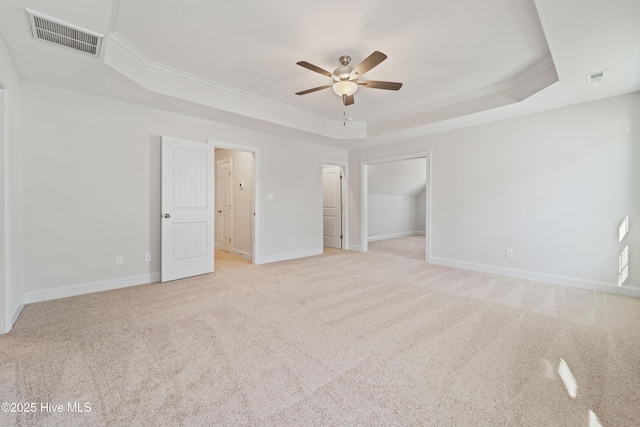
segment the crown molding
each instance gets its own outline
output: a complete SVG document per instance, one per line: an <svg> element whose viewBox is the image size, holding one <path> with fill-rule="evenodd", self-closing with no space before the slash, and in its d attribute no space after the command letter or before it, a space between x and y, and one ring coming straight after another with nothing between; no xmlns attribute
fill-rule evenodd
<svg viewBox="0 0 640 427"><path fill-rule="evenodd" d="M350 122L345 126L342 121L333 120L260 96L161 64L153 61L117 32L113 32L107 38L104 59L105 64L134 81L148 90L231 112L332 138L366 138L366 121Z"/></svg>
<svg viewBox="0 0 640 427"><path fill-rule="evenodd" d="M418 130L427 125L519 102L558 81L556 70L551 56L546 56L524 72L508 80L387 116L368 121L353 121L345 122L331 119L312 113L168 66L153 61L117 32L112 32L107 38L105 44L104 63L150 91L289 128L337 140L354 139L396 135L400 136L410 129Z"/></svg>
<svg viewBox="0 0 640 427"><path fill-rule="evenodd" d="M555 66L552 57L548 55L529 68L523 73L515 76L511 79L451 97L443 99L395 114L385 116L367 122L369 126L375 126L405 118L418 115L473 100L480 100L484 98L518 89ZM516 101L520 101L525 98L534 94L534 91L523 98Z"/></svg>
<svg viewBox="0 0 640 427"><path fill-rule="evenodd" d="M400 138L408 133L416 136L420 134L428 127L437 123L444 124L453 119L458 119L471 116L478 113L518 103L559 81L555 66L548 56L526 72L505 82L472 91L462 95L407 111L403 113L368 122L368 138L378 138L384 135L386 140Z"/></svg>

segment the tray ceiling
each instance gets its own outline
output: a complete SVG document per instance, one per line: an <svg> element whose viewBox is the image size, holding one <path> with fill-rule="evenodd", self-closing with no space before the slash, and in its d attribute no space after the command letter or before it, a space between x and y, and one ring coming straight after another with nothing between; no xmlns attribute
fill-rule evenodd
<svg viewBox="0 0 640 427"><path fill-rule="evenodd" d="M5 0L0 7L0 32L25 79L257 129L343 148L357 148L638 90L640 86L640 53L638 49L640 9L637 2L614 0L605 4L592 0L521 0L397 1L379 0L306 2L281 0L272 2L192 0L188 2L161 0L113 1L105 0ZM339 66L338 56L350 55L355 65L375 50L383 51L389 58L363 76L367 79L403 82L400 92L360 88L355 96L355 104L344 109L340 98L330 89L301 96L294 92L330 83L329 78L295 65L303 60L331 71ZM105 36L101 58L87 58L32 39L24 10L28 8ZM607 69L610 78L596 89L586 87L585 74ZM344 124L343 111L353 119ZM55 61L56 67L45 66Z"/></svg>

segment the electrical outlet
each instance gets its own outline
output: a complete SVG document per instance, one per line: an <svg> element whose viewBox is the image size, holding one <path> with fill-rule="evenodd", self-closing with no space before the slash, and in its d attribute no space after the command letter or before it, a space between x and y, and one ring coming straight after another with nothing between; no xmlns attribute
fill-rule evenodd
<svg viewBox="0 0 640 427"><path fill-rule="evenodd" d="M115 261L116 265L123 265L124 263L124 257L122 256L116 256L116 257Z"/></svg>
<svg viewBox="0 0 640 427"><path fill-rule="evenodd" d="M510 258L514 257L513 256L513 249L507 248L505 251L505 257Z"/></svg>
<svg viewBox="0 0 640 427"><path fill-rule="evenodd" d="M145 262L147 262L147 263L152 261L152 257L150 252L146 252L145 255Z"/></svg>

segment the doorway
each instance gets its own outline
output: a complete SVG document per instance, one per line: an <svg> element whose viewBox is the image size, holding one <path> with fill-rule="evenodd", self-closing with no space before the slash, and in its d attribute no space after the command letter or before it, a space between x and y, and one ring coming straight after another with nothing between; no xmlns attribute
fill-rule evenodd
<svg viewBox="0 0 640 427"><path fill-rule="evenodd" d="M328 164L322 164L322 235L323 247L342 249L347 249L346 228L346 220L347 216L346 211L346 175L345 171L346 165Z"/></svg>
<svg viewBox="0 0 640 427"><path fill-rule="evenodd" d="M378 249L385 248L394 251L409 250L412 258L418 253L421 260L428 262L430 258L431 216L431 152L425 152L361 162L361 207L361 250L366 253L369 249L369 242L377 242L373 245ZM415 248L416 241L423 248Z"/></svg>
<svg viewBox="0 0 640 427"><path fill-rule="evenodd" d="M217 183L215 153L216 148L239 149L245 148L231 144L221 144L208 138L206 145L197 141L193 141L162 135L162 150L161 207L162 211L161 250L161 282L213 272L216 244L216 237L220 235L219 231L215 230L217 222L215 187ZM239 254L250 259L253 264L261 263L258 257L256 214L259 208L256 197L258 184L255 178L258 174L258 149L247 148L244 157L250 159L250 166L246 167L249 172L246 181L251 189L247 209L238 209L250 218L244 231L248 236L248 250ZM242 165L242 160L236 160L233 165ZM234 205L233 196L230 196L230 208ZM240 208L248 203L239 203ZM231 235L230 244L235 244Z"/></svg>
<svg viewBox="0 0 640 427"><path fill-rule="evenodd" d="M254 153L247 151L216 147L215 151L216 171L216 195L215 248L227 253L241 256L254 262L254 207L255 185L254 171L255 167Z"/></svg>

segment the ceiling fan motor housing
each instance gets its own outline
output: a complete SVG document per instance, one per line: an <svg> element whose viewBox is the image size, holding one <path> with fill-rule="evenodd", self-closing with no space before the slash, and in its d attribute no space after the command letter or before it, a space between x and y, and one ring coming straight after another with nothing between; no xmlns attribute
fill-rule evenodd
<svg viewBox="0 0 640 427"><path fill-rule="evenodd" d="M349 77L352 70L353 72L353 67L343 66L345 67L340 67L336 69L335 69L333 74L338 77L339 77L339 80L345 80L349 79Z"/></svg>

